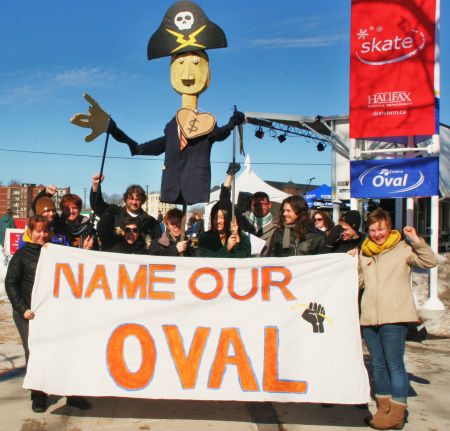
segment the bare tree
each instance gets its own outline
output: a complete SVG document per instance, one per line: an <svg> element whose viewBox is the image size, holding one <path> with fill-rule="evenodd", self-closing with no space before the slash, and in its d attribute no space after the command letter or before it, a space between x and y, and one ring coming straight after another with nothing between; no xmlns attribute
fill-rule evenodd
<svg viewBox="0 0 450 431"><path fill-rule="evenodd" d="M109 204L114 204L120 206L124 205L123 204L123 197L122 195L118 193L114 193L110 194L103 193L103 200Z"/></svg>

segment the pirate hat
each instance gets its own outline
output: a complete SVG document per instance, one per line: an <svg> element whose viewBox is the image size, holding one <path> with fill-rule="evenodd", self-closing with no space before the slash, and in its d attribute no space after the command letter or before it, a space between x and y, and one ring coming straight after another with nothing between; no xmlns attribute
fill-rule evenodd
<svg viewBox="0 0 450 431"><path fill-rule="evenodd" d="M171 6L166 13L158 29L151 37L148 44L147 55L149 60L156 58L201 50L227 47L227 42L226 37L222 29L213 22L209 20L201 8L195 3L188 1L179 1Z"/></svg>

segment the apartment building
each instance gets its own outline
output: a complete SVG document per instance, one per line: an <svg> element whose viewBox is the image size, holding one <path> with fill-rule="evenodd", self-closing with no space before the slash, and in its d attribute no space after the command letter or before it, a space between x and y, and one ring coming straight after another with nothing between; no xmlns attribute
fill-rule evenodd
<svg viewBox="0 0 450 431"><path fill-rule="evenodd" d="M13 184L6 186L0 186L0 216L6 212L9 207L12 210L14 218L25 218L29 217L31 206L33 201L37 195L45 186L41 184L40 185L25 183L21 184ZM66 187L62 188L59 188L54 198L56 207L59 208L59 202L62 196L67 193L70 193L70 187Z"/></svg>

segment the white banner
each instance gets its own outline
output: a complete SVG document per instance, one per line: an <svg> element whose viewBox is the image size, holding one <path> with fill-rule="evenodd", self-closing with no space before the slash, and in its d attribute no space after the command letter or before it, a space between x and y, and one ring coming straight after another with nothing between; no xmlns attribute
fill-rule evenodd
<svg viewBox="0 0 450 431"><path fill-rule="evenodd" d="M357 259L344 254L336 254L283 258L221 259L156 257L94 252L53 245L42 250L37 270L32 302L36 316L30 326L30 359L23 387L60 395L110 396L169 399L350 403L364 403L369 401L369 383L363 359L358 318L357 283Z"/></svg>

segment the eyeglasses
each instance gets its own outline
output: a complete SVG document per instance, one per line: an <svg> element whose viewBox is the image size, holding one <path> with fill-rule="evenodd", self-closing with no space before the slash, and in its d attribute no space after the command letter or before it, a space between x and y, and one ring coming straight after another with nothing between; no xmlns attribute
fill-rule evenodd
<svg viewBox="0 0 450 431"><path fill-rule="evenodd" d="M321 221L325 220L322 218L315 218L315 222Z"/></svg>
<svg viewBox="0 0 450 431"><path fill-rule="evenodd" d="M132 228L126 227L125 226L124 231L127 234L134 233L138 233L138 228Z"/></svg>

